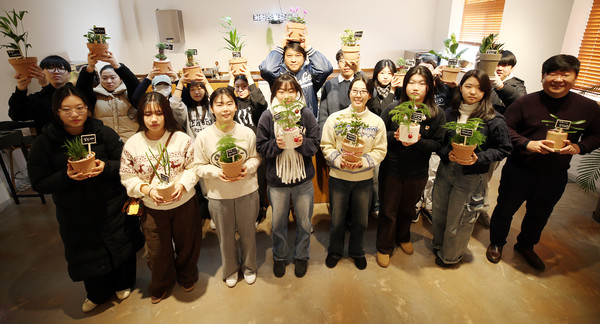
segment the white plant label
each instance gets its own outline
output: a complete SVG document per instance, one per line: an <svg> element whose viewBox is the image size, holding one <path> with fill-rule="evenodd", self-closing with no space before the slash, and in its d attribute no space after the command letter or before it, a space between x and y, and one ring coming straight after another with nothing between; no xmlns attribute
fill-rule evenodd
<svg viewBox="0 0 600 324"><path fill-rule="evenodd" d="M170 182L170 178L166 174L162 174L162 172L159 176L161 180L161 182L168 183Z"/></svg>
<svg viewBox="0 0 600 324"><path fill-rule="evenodd" d="M281 120L282 118L282 117L281 113L277 113L273 116L274 122L277 122Z"/></svg>
<svg viewBox="0 0 600 324"><path fill-rule="evenodd" d="M498 51L496 50L488 50L487 49L486 54L498 54Z"/></svg>
<svg viewBox="0 0 600 324"><path fill-rule="evenodd" d="M81 136L81 140L82 144L86 145L89 144L97 144L96 141L96 134L86 134L88 135L83 135Z"/></svg>
<svg viewBox="0 0 600 324"><path fill-rule="evenodd" d="M362 38L363 34L363 31L356 31L354 35L354 37L358 39Z"/></svg>
<svg viewBox="0 0 600 324"><path fill-rule="evenodd" d="M410 68L415 66L415 60L413 59L407 59L405 65L406 67Z"/></svg>
<svg viewBox="0 0 600 324"><path fill-rule="evenodd" d="M236 52L232 52L232 57L235 58L241 58L241 52L239 51L234 51Z"/></svg>

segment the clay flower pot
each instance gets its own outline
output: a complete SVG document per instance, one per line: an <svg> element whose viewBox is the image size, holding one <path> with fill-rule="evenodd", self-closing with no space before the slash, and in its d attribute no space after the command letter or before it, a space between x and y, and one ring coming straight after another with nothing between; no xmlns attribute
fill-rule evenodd
<svg viewBox="0 0 600 324"><path fill-rule="evenodd" d="M564 143L563 141L567 139L568 135L568 133L563 132L559 132L555 130L548 130L546 138L546 140L550 140L554 141L554 145L552 147L555 151L559 151L564 147Z"/></svg>
<svg viewBox="0 0 600 324"><path fill-rule="evenodd" d="M88 48L90 53L95 54L97 59L98 58L103 57L108 50L109 46L110 45L106 43L102 44L90 43L88 43L86 44Z"/></svg>
<svg viewBox="0 0 600 324"><path fill-rule="evenodd" d="M159 72L161 74L167 74L165 73L169 72L169 68L170 60L168 59L164 60L154 60L153 65L154 68L158 68L160 69Z"/></svg>
<svg viewBox="0 0 600 324"><path fill-rule="evenodd" d="M420 126L419 124L412 124L412 122L410 126L404 125L399 125L399 137L401 142L411 143L415 143L417 142L419 138Z"/></svg>
<svg viewBox="0 0 600 324"><path fill-rule="evenodd" d="M240 175L243 164L244 161L240 158L239 160L229 163L220 161L220 165L223 171L223 172L228 179L234 179L238 177Z"/></svg>
<svg viewBox="0 0 600 324"><path fill-rule="evenodd" d="M229 59L230 70L231 70L233 75L235 76L240 75L242 74L242 70L247 67L247 59L243 57L238 57L240 58L233 58Z"/></svg>
<svg viewBox="0 0 600 324"><path fill-rule="evenodd" d="M295 23L291 22L287 24L287 30L292 32L288 38L288 40L296 42L301 42L301 34L307 35L306 34L306 25L301 23Z"/></svg>
<svg viewBox="0 0 600 324"><path fill-rule="evenodd" d="M80 173L86 173L90 172L92 168L96 166L95 159L95 152L91 152L87 157L76 161L74 161L69 158L68 161L72 168L76 170L80 170Z"/></svg>
<svg viewBox="0 0 600 324"><path fill-rule="evenodd" d="M362 140L358 140L358 143L356 144L346 140L343 140L342 145L342 153L351 153L351 154L342 155L342 159L346 162L351 163L356 163L361 161L362 154L364 150L364 146L365 142Z"/></svg>
<svg viewBox="0 0 600 324"><path fill-rule="evenodd" d="M360 45L357 45L353 46L342 46L343 58L347 61L353 61L357 63L360 57Z"/></svg>
<svg viewBox="0 0 600 324"><path fill-rule="evenodd" d="M187 67L183 67L183 73L187 80L190 81L195 81L199 80L196 75L198 73L202 73L201 68L198 64L194 66Z"/></svg>
<svg viewBox="0 0 600 324"><path fill-rule="evenodd" d="M24 75L28 77L29 77L30 73L29 72L29 67L37 65L37 57L28 57L24 58L14 58L8 59L8 61L13 67L17 74Z"/></svg>
<svg viewBox="0 0 600 324"><path fill-rule="evenodd" d="M160 182L156 187L156 189L158 193L164 200L168 201L170 200L172 195L175 190L175 184L172 182L166 183Z"/></svg>
<svg viewBox="0 0 600 324"><path fill-rule="evenodd" d="M446 66L442 68L442 78L441 76L442 81L447 82L456 82L459 73L462 69L459 67L455 68L451 68Z"/></svg>
<svg viewBox="0 0 600 324"><path fill-rule="evenodd" d="M457 143L452 142L451 145L452 145L453 151L457 160L462 161L470 161L473 153L476 147L476 145L465 145Z"/></svg>
<svg viewBox="0 0 600 324"><path fill-rule="evenodd" d="M406 72L396 72L395 74L394 72L393 78L398 80L401 85L403 84L403 81L406 74Z"/></svg>
<svg viewBox="0 0 600 324"><path fill-rule="evenodd" d="M493 76L495 72L498 63L501 58L501 54L483 54L479 53L476 58L475 69L479 69L485 71L489 76Z"/></svg>

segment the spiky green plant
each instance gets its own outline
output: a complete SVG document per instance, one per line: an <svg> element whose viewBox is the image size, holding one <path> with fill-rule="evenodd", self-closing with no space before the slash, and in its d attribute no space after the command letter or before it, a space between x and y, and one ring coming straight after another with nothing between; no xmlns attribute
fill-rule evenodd
<svg viewBox="0 0 600 324"><path fill-rule="evenodd" d="M156 46L159 52L155 57L156 58L162 61L167 59L167 57L164 53L164 51L167 47L168 46L164 43L157 43Z"/></svg>
<svg viewBox="0 0 600 324"><path fill-rule="evenodd" d="M502 51L502 47L504 46L504 43L497 43L497 38L499 34L494 34L492 33L487 36L483 37L479 50L479 53L484 54L486 54L488 50L495 50L499 53L503 52Z"/></svg>
<svg viewBox="0 0 600 324"><path fill-rule="evenodd" d="M301 101L290 99L292 98L286 98L283 103L280 103L272 107L275 110L279 112L273 116L275 122L279 125L285 130L295 127L301 118L300 111L304 105Z"/></svg>
<svg viewBox="0 0 600 324"><path fill-rule="evenodd" d="M187 59L186 64L187 67L198 65L198 63L193 59L194 51L191 49L187 49L189 50L184 51L184 55L185 54Z"/></svg>
<svg viewBox="0 0 600 324"><path fill-rule="evenodd" d="M242 41L242 36L246 36L238 33L236 28L232 24L231 17L227 16L229 17L224 17L221 19L225 22L220 24L225 29L224 33L229 37L223 37L227 44L227 46L223 48L233 52L241 52L246 43Z"/></svg>
<svg viewBox="0 0 600 324"><path fill-rule="evenodd" d="M93 29L97 27L96 26L95 24L87 33L83 35L88 41L88 43L103 44L105 44L107 39L111 38L107 36L102 34L95 34Z"/></svg>
<svg viewBox="0 0 600 324"><path fill-rule="evenodd" d="M404 58L400 57L397 62L398 66L398 71L396 72L405 72L407 71L406 66L406 60Z"/></svg>
<svg viewBox="0 0 600 324"><path fill-rule="evenodd" d="M600 177L600 149L596 149L587 155L583 156L577 169L578 173L577 178L577 184L586 192L595 192L596 188L596 183Z"/></svg>
<svg viewBox="0 0 600 324"><path fill-rule="evenodd" d="M147 152L145 153L147 158L151 165L156 176L160 182L166 184L163 180L158 172L157 168L155 165L155 163L162 166L166 176L170 179L171 175L171 168L169 156L168 152L166 147L159 143L157 147L158 152L157 152L156 156L149 147L148 149L153 159L151 159Z"/></svg>
<svg viewBox="0 0 600 324"><path fill-rule="evenodd" d="M70 140L66 139L63 146L67 149L66 155L73 161L77 161L83 159L87 157L89 153L88 151L82 143L80 136L76 136L76 137Z"/></svg>
<svg viewBox="0 0 600 324"><path fill-rule="evenodd" d="M0 16L0 31L3 35L5 37L12 39L11 43L0 45L0 48L7 48L21 51L22 55L27 58L27 49L32 47L27 41L28 36L28 32L24 30L24 27L22 23L23 16L29 12L25 11L20 11L17 13L14 9L9 12L4 9L4 16ZM21 32L18 31L20 26Z"/></svg>
<svg viewBox="0 0 600 324"><path fill-rule="evenodd" d="M240 159L241 157L241 153L231 157L227 157L227 150L237 147L238 149L242 148L236 144L239 140L235 138L229 133L218 140L217 145L217 150L220 155L219 161L226 163L231 163Z"/></svg>
<svg viewBox="0 0 600 324"><path fill-rule="evenodd" d="M367 128L368 124L364 123L358 116L357 111L353 111L349 114L342 114L336 118L337 122L334 127L335 131L342 136L345 137L348 133L356 135L357 142L362 135L363 129Z"/></svg>
<svg viewBox="0 0 600 324"><path fill-rule="evenodd" d="M460 59L462 54L468 50L468 48L462 49L461 51L457 52L459 44L456 37L454 33L452 33L450 38L444 39L444 43L446 55L434 51L433 49L428 52L448 61L451 59ZM455 65L451 65L448 67L456 67Z"/></svg>
<svg viewBox="0 0 600 324"><path fill-rule="evenodd" d="M470 145L476 145L478 147L485 142L486 136L481 133L478 129L483 128L484 122L481 118L469 118L466 123L459 123L455 121L449 122L443 125L444 128L451 131L455 131L454 135L449 141L459 144ZM469 129L473 130L473 136L460 136L460 129Z"/></svg>
<svg viewBox="0 0 600 324"><path fill-rule="evenodd" d="M419 112L428 117L431 117L431 112L427 105L423 103L415 103L415 96L411 96L411 100L405 101L393 109L389 112L392 121L398 125L404 125L408 127L414 122L411 119L411 118L415 112Z"/></svg>
<svg viewBox="0 0 600 324"><path fill-rule="evenodd" d="M357 45L358 38L355 37L355 32L351 29L345 29L343 33L339 35L342 45L343 46L353 46Z"/></svg>
<svg viewBox="0 0 600 324"><path fill-rule="evenodd" d="M553 120L542 120L543 123L547 126L553 128L555 131L565 133L575 133L578 131L583 131L584 129L579 127L575 127L571 126L569 130L560 129L555 127L556 123L556 121L560 118L554 114L550 114L551 117L554 118L554 122ZM582 124L586 122L586 120L578 120L576 121L571 121L571 125L578 125Z"/></svg>

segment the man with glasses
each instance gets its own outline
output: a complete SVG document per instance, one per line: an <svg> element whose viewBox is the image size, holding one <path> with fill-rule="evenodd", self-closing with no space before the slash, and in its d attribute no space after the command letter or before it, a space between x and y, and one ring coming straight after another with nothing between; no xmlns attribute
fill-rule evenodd
<svg viewBox="0 0 600 324"><path fill-rule="evenodd" d="M35 122L37 133L40 134L44 125L53 120L52 105L52 97L56 89L60 88L68 82L71 70L70 64L62 57L56 55L52 55L45 58L40 62L40 66L31 67L29 71L31 75L28 77L18 74L14 76L17 81L17 86L15 91L11 96L9 100L9 117L13 120L17 121L34 120ZM37 79L42 89L38 92L27 95L27 89L33 78Z"/></svg>

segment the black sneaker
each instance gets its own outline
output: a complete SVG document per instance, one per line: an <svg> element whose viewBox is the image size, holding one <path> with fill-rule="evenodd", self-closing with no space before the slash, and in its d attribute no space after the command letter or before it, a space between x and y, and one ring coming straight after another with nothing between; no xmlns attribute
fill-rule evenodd
<svg viewBox="0 0 600 324"><path fill-rule="evenodd" d="M327 267L330 268L334 268L337 264L339 260L333 256L332 255L328 255L325 262Z"/></svg>
<svg viewBox="0 0 600 324"><path fill-rule="evenodd" d="M299 260L297 258L294 262L295 268L294 270L296 277L300 278L302 277L306 274L308 261L306 260Z"/></svg>
<svg viewBox="0 0 600 324"><path fill-rule="evenodd" d="M523 256L527 263L536 270L543 271L545 270L545 265L539 256L535 253L533 249L526 249L522 248L517 244L515 244L514 249L516 251Z"/></svg>
<svg viewBox="0 0 600 324"><path fill-rule="evenodd" d="M361 257L352 257L355 263L355 266L360 270L364 270L367 266L367 262L365 257L363 256Z"/></svg>
<svg viewBox="0 0 600 324"><path fill-rule="evenodd" d="M274 263L273 270L275 277L277 277L279 278L284 276L286 269L286 261L280 260L275 260Z"/></svg>
<svg viewBox="0 0 600 324"><path fill-rule="evenodd" d="M451 268L456 266L458 264L449 264L445 263L436 253L435 264L443 268Z"/></svg>
<svg viewBox="0 0 600 324"><path fill-rule="evenodd" d="M419 221L420 217L420 211L417 211L411 221L413 222L411 223L417 223Z"/></svg>

